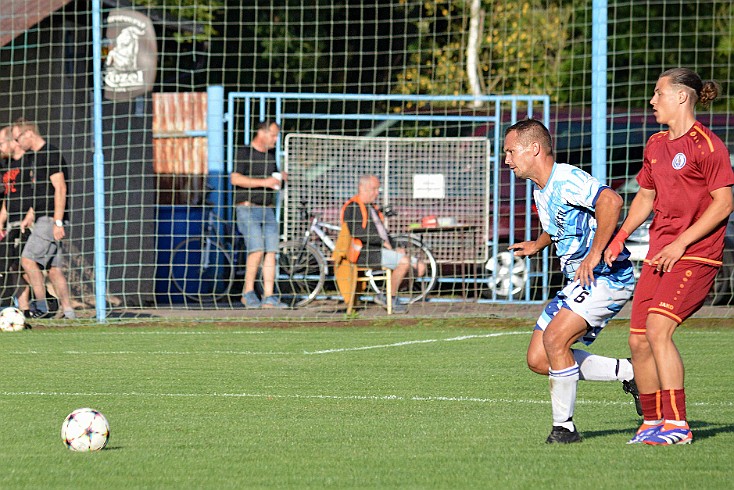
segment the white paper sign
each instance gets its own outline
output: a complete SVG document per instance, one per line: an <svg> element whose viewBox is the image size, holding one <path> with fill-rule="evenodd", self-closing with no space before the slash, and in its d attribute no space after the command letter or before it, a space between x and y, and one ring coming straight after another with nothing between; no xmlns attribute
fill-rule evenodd
<svg viewBox="0 0 734 490"><path fill-rule="evenodd" d="M445 182L443 174L413 174L413 198L416 199L424 198L437 199L441 199L445 198Z"/></svg>

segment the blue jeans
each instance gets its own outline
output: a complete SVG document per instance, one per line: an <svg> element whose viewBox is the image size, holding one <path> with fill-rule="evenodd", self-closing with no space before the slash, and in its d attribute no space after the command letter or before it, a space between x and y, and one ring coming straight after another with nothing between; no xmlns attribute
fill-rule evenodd
<svg viewBox="0 0 734 490"><path fill-rule="evenodd" d="M236 211L237 225L240 232L244 237L248 254L254 252L277 253L279 244L279 230L278 224L275 218L275 209L269 207L247 206L241 205L236 207Z"/></svg>

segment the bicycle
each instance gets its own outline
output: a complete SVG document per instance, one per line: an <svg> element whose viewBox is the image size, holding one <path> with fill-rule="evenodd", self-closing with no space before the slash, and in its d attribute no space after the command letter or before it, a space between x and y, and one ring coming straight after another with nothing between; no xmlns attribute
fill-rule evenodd
<svg viewBox="0 0 734 490"><path fill-rule="evenodd" d="M231 226L220 219L215 210L210 208L207 212L207 218L199 235L190 237L176 245L171 252L169 267L169 277L176 290L186 298L199 303L211 302L215 303L229 294L235 279L235 271L241 262L240 255L244 249L244 241Z"/></svg>
<svg viewBox="0 0 734 490"><path fill-rule="evenodd" d="M320 221L318 215L309 212L304 202L299 208L301 221L311 221L302 238L281 243L279 251L276 285L282 297L286 296L294 307L305 306L314 300L322 290L327 279L334 279L328 272L328 261L318 246L312 243L318 241L332 253L336 244L327 232L337 234L341 230L340 226ZM423 300L434 287L437 281L438 267L435 259L429 248L417 236L410 234L399 234L392 237L393 245L397 248L405 248L406 254L426 263L426 271L423 277L416 276L412 267L398 292L401 298L407 298L409 304ZM368 272L371 289L376 293L381 293L384 282L380 278L384 271L375 269Z"/></svg>

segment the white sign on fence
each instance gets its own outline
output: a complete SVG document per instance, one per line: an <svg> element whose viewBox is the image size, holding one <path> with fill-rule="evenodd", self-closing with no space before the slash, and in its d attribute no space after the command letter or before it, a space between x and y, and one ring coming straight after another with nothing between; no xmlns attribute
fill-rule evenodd
<svg viewBox="0 0 734 490"><path fill-rule="evenodd" d="M427 198L430 199L445 199L445 182L443 174L413 174L413 199Z"/></svg>

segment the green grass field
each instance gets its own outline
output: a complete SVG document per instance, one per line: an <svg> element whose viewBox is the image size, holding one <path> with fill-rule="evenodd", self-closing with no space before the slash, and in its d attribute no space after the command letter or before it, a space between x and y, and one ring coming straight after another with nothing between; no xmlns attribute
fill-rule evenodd
<svg viewBox="0 0 734 490"><path fill-rule="evenodd" d="M639 423L630 397L622 392L620 383L580 383L575 419L585 441L571 446L545 445L551 421L547 378L531 373L523 362L530 331L529 321L460 319L421 321L385 320L366 325L259 327L255 324L152 323L148 326L99 326L51 327L0 336L2 440L0 447L0 488L230 488L259 487L568 488L731 488L734 475L734 370L730 346L734 344L734 321L697 321L684 326L676 337L687 366L688 409L695 440L691 446L657 447L625 445ZM96 453L74 453L64 448L59 435L62 419L75 408L94 407L106 414L112 428L108 448ZM603 333L591 351L612 356L627 356L626 322L615 322Z"/></svg>

